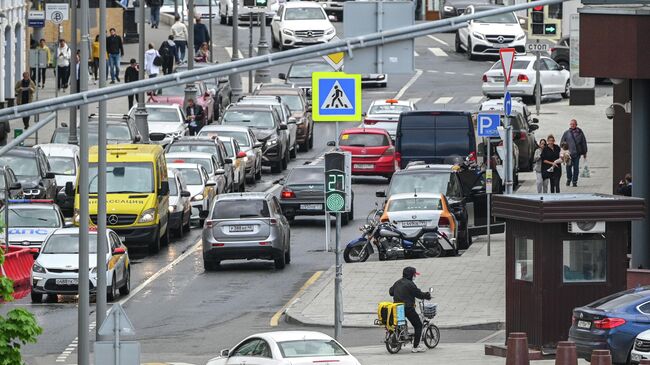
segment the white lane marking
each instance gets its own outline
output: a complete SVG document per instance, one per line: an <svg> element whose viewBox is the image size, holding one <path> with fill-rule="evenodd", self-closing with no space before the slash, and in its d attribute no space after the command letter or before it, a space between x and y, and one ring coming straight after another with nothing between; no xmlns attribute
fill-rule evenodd
<svg viewBox="0 0 650 365"><path fill-rule="evenodd" d="M422 74L424 72L420 69L416 69L416 73L413 76L399 91L395 96L394 98L399 100L404 94L415 82Z"/></svg>
<svg viewBox="0 0 650 365"><path fill-rule="evenodd" d="M428 50L436 56L441 57L447 57L448 55L445 51L438 47L437 47L428 48Z"/></svg>
<svg viewBox="0 0 650 365"><path fill-rule="evenodd" d="M450 45L446 42L432 35L428 35L429 38L435 41L436 41L441 44L447 46L449 46Z"/></svg>
<svg viewBox="0 0 650 365"><path fill-rule="evenodd" d="M446 104L450 102L453 98L454 97L439 97L435 102L434 100L434 104Z"/></svg>
<svg viewBox="0 0 650 365"><path fill-rule="evenodd" d="M233 52L232 47L224 47L229 56L229 58L232 58ZM242 54L241 50L238 50L238 57L240 58L244 58L243 54Z"/></svg>
<svg viewBox="0 0 650 365"><path fill-rule="evenodd" d="M468 76L475 76L475 74L473 73L464 73L461 75Z"/></svg>
<svg viewBox="0 0 650 365"><path fill-rule="evenodd" d="M418 57L419 55L419 53L418 52L414 50L413 53L414 57Z"/></svg>
<svg viewBox="0 0 650 365"><path fill-rule="evenodd" d="M455 75L456 73L457 72L452 72L448 71L443 73L450 75Z"/></svg>
<svg viewBox="0 0 650 365"><path fill-rule="evenodd" d="M421 99L422 98L413 98L409 99L413 104L417 104Z"/></svg>
<svg viewBox="0 0 650 365"><path fill-rule="evenodd" d="M437 73L440 71L434 70L427 70L428 73Z"/></svg>
<svg viewBox="0 0 650 365"><path fill-rule="evenodd" d="M472 96L467 99L465 103L468 104L475 104L479 103L483 100L483 96Z"/></svg>

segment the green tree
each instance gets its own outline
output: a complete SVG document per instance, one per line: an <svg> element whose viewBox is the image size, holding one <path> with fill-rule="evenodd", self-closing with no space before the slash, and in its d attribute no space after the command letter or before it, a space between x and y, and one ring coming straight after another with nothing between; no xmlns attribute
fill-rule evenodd
<svg viewBox="0 0 650 365"><path fill-rule="evenodd" d="M0 365L22 365L23 363L20 351L21 347L28 343L35 343L37 336L42 333L42 328L38 325L34 316L32 313L22 308L11 309L5 316L0 315ZM13 300L13 281L3 275L0 279L0 302L5 302ZM2 250L0 248L0 266L4 263L5 258Z"/></svg>

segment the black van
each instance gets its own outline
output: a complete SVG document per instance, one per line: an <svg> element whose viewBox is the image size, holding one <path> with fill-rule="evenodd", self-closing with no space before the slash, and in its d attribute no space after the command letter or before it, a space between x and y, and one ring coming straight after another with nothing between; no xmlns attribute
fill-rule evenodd
<svg viewBox="0 0 650 365"><path fill-rule="evenodd" d="M455 156L465 157L471 154L476 155L476 137L470 112L448 111L409 111L400 114L396 136L396 154L401 170L411 161L423 161L427 163L436 164L449 163L448 158Z"/></svg>

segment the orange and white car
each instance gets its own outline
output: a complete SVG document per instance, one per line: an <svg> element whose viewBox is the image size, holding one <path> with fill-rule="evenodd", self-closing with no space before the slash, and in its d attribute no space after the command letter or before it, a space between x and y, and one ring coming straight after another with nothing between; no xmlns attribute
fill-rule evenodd
<svg viewBox="0 0 650 365"><path fill-rule="evenodd" d="M386 130L394 141L396 137L397 127L400 114L403 112L416 110L415 104L409 100L386 99L388 100L374 100L371 104L367 112L363 114L364 119L359 128L380 128Z"/></svg>

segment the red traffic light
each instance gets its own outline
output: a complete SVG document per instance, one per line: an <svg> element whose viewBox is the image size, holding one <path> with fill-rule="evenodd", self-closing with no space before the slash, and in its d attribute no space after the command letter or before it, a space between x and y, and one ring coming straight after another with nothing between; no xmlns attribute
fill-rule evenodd
<svg viewBox="0 0 650 365"><path fill-rule="evenodd" d="M533 6L533 11L543 11L544 6L535 6L534 8Z"/></svg>

